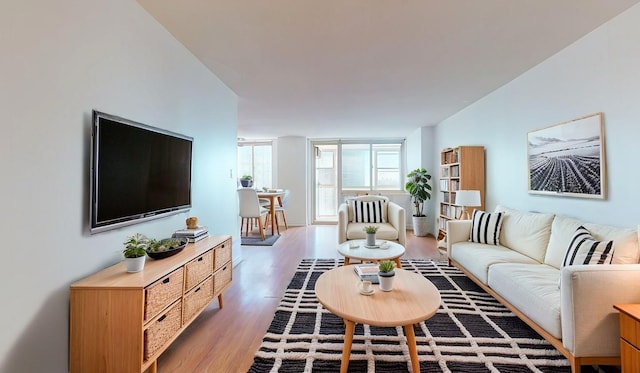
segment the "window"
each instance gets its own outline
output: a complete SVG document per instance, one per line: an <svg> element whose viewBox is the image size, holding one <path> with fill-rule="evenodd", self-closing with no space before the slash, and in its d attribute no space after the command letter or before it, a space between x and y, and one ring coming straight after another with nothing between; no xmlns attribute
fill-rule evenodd
<svg viewBox="0 0 640 373"><path fill-rule="evenodd" d="M346 143L342 144L341 158L342 170L342 190L402 190L401 164L402 156L402 143L398 142L392 143L361 143Z"/></svg>
<svg viewBox="0 0 640 373"><path fill-rule="evenodd" d="M253 188L272 187L272 143L263 141L261 142L244 142L238 143L238 178L244 175L251 175L253 178Z"/></svg>

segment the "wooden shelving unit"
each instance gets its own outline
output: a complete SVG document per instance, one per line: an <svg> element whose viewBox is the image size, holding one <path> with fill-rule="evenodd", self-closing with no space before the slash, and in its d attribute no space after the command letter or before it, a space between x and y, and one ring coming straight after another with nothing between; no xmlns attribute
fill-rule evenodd
<svg viewBox="0 0 640 373"><path fill-rule="evenodd" d="M462 211L462 206L456 205L455 196L457 190L479 190L481 198L481 205L474 207L467 207L470 214L474 208L484 210L485 206L485 151L483 146L459 146L459 147L443 149L440 154L439 187L438 191L440 203L438 240L441 242L438 246L442 246L446 239L446 221L458 219Z"/></svg>

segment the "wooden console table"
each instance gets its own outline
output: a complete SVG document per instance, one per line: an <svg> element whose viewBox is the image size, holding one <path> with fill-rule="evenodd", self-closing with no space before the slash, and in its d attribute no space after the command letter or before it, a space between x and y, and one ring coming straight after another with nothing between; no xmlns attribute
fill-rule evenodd
<svg viewBox="0 0 640 373"><path fill-rule="evenodd" d="M620 343L622 372L638 372L640 369L640 304L617 304L613 307L620 312L619 316L620 334L621 338Z"/></svg>
<svg viewBox="0 0 640 373"><path fill-rule="evenodd" d="M159 260L147 259L143 272L127 273L123 261L87 277L70 286L70 322L69 355L70 372L143 372L148 369L150 373L157 373L157 359L166 349L212 301L217 295L220 307L223 307L222 293L232 282L232 252L231 237L227 235L209 237L188 245L179 253L171 257Z"/></svg>

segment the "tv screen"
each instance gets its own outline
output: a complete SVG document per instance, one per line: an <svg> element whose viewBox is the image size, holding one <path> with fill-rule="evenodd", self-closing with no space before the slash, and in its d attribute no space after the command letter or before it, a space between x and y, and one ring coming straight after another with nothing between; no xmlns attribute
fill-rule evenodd
<svg viewBox="0 0 640 373"><path fill-rule="evenodd" d="M91 217L90 232L94 233L120 227L185 211L191 207L191 184L192 138L93 110L91 193Z"/></svg>

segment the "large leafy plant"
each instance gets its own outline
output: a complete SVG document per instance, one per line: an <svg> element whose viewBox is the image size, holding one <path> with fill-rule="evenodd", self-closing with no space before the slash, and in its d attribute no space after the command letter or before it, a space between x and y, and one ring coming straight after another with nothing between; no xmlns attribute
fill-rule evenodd
<svg viewBox="0 0 640 373"><path fill-rule="evenodd" d="M415 210L413 216L418 217L424 216L423 211L425 201L431 198L431 192L432 188L429 182L431 176L425 168L419 168L410 172L407 176L408 179L405 185L406 191L411 195L412 203L414 204Z"/></svg>

